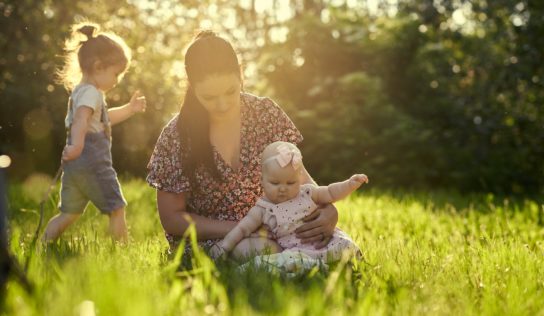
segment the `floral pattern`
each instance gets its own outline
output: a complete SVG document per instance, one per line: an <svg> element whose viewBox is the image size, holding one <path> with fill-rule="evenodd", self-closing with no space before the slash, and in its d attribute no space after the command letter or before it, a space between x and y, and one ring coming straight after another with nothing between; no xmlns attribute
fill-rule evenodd
<svg viewBox="0 0 544 316"><path fill-rule="evenodd" d="M187 211L214 219L223 220L240 221L263 193L260 182L261 175L260 158L261 153L268 144L277 141L287 141L297 144L301 142L303 138L299 131L281 108L269 98L259 97L246 93L241 93L241 127L240 164L237 170L230 167L214 149L214 160L223 181L217 181L205 170L201 167L196 170L195 177L195 183L191 183L187 173L181 166L182 159L186 159L188 152L186 148L182 148L177 130L178 114L164 127L156 143L155 148L147 167L149 171L147 181L151 186L159 190L175 193L190 192L187 201ZM172 250L179 244L180 237L165 234ZM205 249L211 246L217 240L209 240L198 243Z"/></svg>

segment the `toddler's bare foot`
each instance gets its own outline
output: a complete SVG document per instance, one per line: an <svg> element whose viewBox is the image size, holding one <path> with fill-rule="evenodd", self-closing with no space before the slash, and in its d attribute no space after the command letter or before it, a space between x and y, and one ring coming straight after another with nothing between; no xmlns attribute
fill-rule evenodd
<svg viewBox="0 0 544 316"><path fill-rule="evenodd" d="M43 243L48 243L53 242L58 239L63 232L80 217L81 214L60 213L50 219L45 229L45 231L41 239Z"/></svg>
<svg viewBox="0 0 544 316"><path fill-rule="evenodd" d="M110 218L109 231L112 237L117 241L124 243L128 242L128 232L126 224L125 215L124 209L120 209L111 213Z"/></svg>

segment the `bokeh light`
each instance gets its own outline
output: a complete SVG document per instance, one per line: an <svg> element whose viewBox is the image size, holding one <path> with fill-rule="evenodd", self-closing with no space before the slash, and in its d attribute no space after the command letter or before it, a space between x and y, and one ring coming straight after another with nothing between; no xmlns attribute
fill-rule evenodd
<svg viewBox="0 0 544 316"><path fill-rule="evenodd" d="M10 166L11 164L11 158L9 156L5 155L0 155L0 168L6 168Z"/></svg>
<svg viewBox="0 0 544 316"><path fill-rule="evenodd" d="M51 183L52 179L49 175L41 173L33 173L24 180L22 187L23 195L27 197L31 200L35 202L39 202L43 198L43 194L47 191Z"/></svg>
<svg viewBox="0 0 544 316"><path fill-rule="evenodd" d="M48 111L41 109L37 109L29 112L25 117L23 123L23 127L26 134L31 138L35 140L41 139L46 137L50 134L52 127L52 121Z"/></svg>
<svg viewBox="0 0 544 316"><path fill-rule="evenodd" d="M122 135L123 143L117 143L122 145L124 149L130 152L134 152L144 150L147 148L150 136L146 129L145 124L127 124L123 129Z"/></svg>

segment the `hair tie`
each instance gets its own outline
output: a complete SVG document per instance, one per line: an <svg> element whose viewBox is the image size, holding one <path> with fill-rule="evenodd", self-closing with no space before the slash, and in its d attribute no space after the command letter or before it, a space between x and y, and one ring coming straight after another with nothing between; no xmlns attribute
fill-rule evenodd
<svg viewBox="0 0 544 316"><path fill-rule="evenodd" d="M276 160L282 168L289 164L293 164L292 165L296 171L302 164L302 157L301 153L297 150L288 146L289 145L282 144L276 148L278 154L268 158L262 163L266 163L272 160Z"/></svg>
<svg viewBox="0 0 544 316"><path fill-rule="evenodd" d="M87 38L88 39L84 41L80 41L80 44L83 44L87 42L92 39L96 38L96 36L94 36L95 32L99 31L98 30L98 27L93 25L85 25L76 30L80 33L86 36Z"/></svg>

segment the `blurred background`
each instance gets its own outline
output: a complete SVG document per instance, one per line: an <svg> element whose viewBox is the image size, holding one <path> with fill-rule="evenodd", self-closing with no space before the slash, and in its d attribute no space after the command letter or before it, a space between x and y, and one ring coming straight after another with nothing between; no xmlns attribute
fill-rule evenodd
<svg viewBox="0 0 544 316"><path fill-rule="evenodd" d="M373 187L419 189L438 188L536 196L544 194L544 64L544 1L514 0L376 0L370 1L354 0L126 1L70 1L0 0L0 153L9 156L8 176L29 184L50 179L58 167L65 136L64 123L68 93L54 81L54 72L62 63L63 44L72 23L88 18L121 35L133 51L133 63L124 80L108 94L109 106L126 104L135 89L141 89L147 97L148 111L114 127L113 164L122 176L146 177L146 165L162 127L179 109L186 85L183 63L183 50L198 28L211 28L231 40L237 49L244 66L245 90L254 94L270 97L284 108L305 137L302 149L306 166L319 183L328 183L358 172L369 174Z"/></svg>

